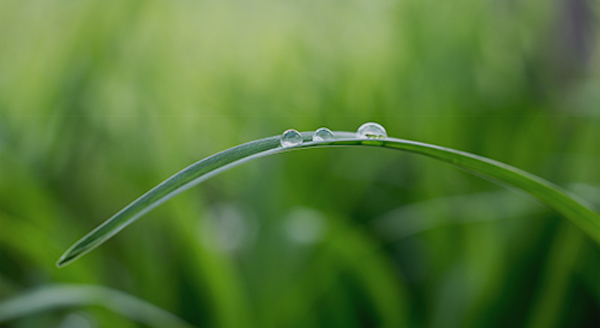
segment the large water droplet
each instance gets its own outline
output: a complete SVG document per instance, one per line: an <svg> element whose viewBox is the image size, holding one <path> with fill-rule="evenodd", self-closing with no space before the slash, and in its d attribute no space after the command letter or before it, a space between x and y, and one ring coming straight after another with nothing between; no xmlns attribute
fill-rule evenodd
<svg viewBox="0 0 600 328"><path fill-rule="evenodd" d="M334 136L333 137L333 132L329 129L325 127L324 127L317 129L313 135L312 141L315 142L319 142L333 140Z"/></svg>
<svg viewBox="0 0 600 328"><path fill-rule="evenodd" d="M293 129L289 129L285 131L284 131L282 135L280 140L281 146L285 148L294 146L298 145L302 143L303 139L301 135L297 130Z"/></svg>
<svg viewBox="0 0 600 328"><path fill-rule="evenodd" d="M360 126L357 131L356 136L358 138L387 138L387 133L384 127L377 123L371 122L367 122Z"/></svg>

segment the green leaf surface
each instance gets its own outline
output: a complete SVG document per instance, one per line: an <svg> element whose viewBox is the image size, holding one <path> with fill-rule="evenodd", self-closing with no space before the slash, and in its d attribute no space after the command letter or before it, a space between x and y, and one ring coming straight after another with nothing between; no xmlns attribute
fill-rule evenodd
<svg viewBox="0 0 600 328"><path fill-rule="evenodd" d="M568 219L600 244L600 215L592 210L589 205L550 182L512 166L480 156L444 147L413 141L393 138L365 139L356 138L354 133L346 132L334 132L334 140L319 142L312 142L312 132L302 132L304 142L296 146L285 148L281 147L279 136L256 140L228 149L194 163L166 180L137 199L79 240L62 255L56 264L61 268L99 246L127 226L149 211L178 194L219 173L248 161L262 157L291 150L337 146L371 147L402 150L427 156L452 164L467 171L498 183L519 189L535 197L539 201Z"/></svg>

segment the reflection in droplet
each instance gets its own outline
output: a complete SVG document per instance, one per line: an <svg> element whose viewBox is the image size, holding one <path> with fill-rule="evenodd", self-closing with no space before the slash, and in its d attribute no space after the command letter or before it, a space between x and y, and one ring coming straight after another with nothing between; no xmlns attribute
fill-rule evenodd
<svg viewBox="0 0 600 328"><path fill-rule="evenodd" d="M357 131L356 136L358 138L387 138L387 133L384 127L377 123L371 122L367 122L360 126Z"/></svg>
<svg viewBox="0 0 600 328"><path fill-rule="evenodd" d="M324 127L317 129L313 135L312 141L317 142L319 142L333 140L334 136L333 137L333 132L329 129L325 127Z"/></svg>
<svg viewBox="0 0 600 328"><path fill-rule="evenodd" d="M297 130L293 129L289 129L285 131L284 131L282 135L280 140L281 146L285 148L295 146L301 144L303 140L301 135Z"/></svg>

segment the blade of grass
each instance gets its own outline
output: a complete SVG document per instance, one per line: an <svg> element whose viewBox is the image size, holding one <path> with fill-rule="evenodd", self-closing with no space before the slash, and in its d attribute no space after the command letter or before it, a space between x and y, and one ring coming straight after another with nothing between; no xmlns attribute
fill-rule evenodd
<svg viewBox="0 0 600 328"><path fill-rule="evenodd" d="M412 235L443 226L475 224L490 221L521 218L540 212L543 208L534 202L508 190L498 190L490 192L482 192L471 194L448 196L405 205L390 211L372 220L371 226L383 239L389 242L395 242Z"/></svg>
<svg viewBox="0 0 600 328"><path fill-rule="evenodd" d="M366 139L356 138L354 133L346 132L335 132L333 140L322 142L312 142L312 132L304 132L302 135L304 142L296 146L284 148L280 146L279 136L256 140L225 150L193 164L172 176L137 199L71 246L60 258L56 264L60 267L66 265L99 246L138 218L152 209L178 194L221 172L251 160L285 151L320 147L339 146L353 146L395 149L420 154L450 163L469 172L502 184L517 188L535 197L541 202L564 216L600 244L600 216L581 200L563 190L559 187L541 178L509 165L483 157L449 148L418 142L394 138Z"/></svg>
<svg viewBox="0 0 600 328"><path fill-rule="evenodd" d="M120 291L98 286L88 285L61 284L42 287L8 299L0 303L0 323L30 316L36 313L64 308L99 305L136 321L152 327L170 327L189 328L193 326L174 315L156 306Z"/></svg>
<svg viewBox="0 0 600 328"><path fill-rule="evenodd" d="M558 230L557 235L550 250L549 255L546 261L546 268L543 272L542 279L537 292L536 301L530 313L529 321L526 327L537 328L543 328L559 327L565 324L560 320L566 316L560 314L569 307L565 303L569 289L573 288L573 281L574 273L577 269L577 263L579 260L579 254L586 254L581 252L584 246L584 240L579 233L569 226L563 226L563 228Z"/></svg>

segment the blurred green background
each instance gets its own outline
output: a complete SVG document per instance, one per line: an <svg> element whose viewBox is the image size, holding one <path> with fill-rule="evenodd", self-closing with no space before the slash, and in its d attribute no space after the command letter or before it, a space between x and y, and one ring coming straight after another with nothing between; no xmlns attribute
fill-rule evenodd
<svg viewBox="0 0 600 328"><path fill-rule="evenodd" d="M390 136L418 140L476 153L517 166L574 192L598 209L600 204L600 3L593 0L455 0L241 1L3 0L0 4L0 318L2 327L173 327L172 318L163 309L198 327L596 327L600 325L600 247L568 222L528 198L434 160L382 149L323 149L288 153L251 162L218 176L164 204L106 244L63 270L53 264L69 245L143 193L186 165L223 149L292 128L307 132L322 126L351 132L367 120L384 124Z"/></svg>

